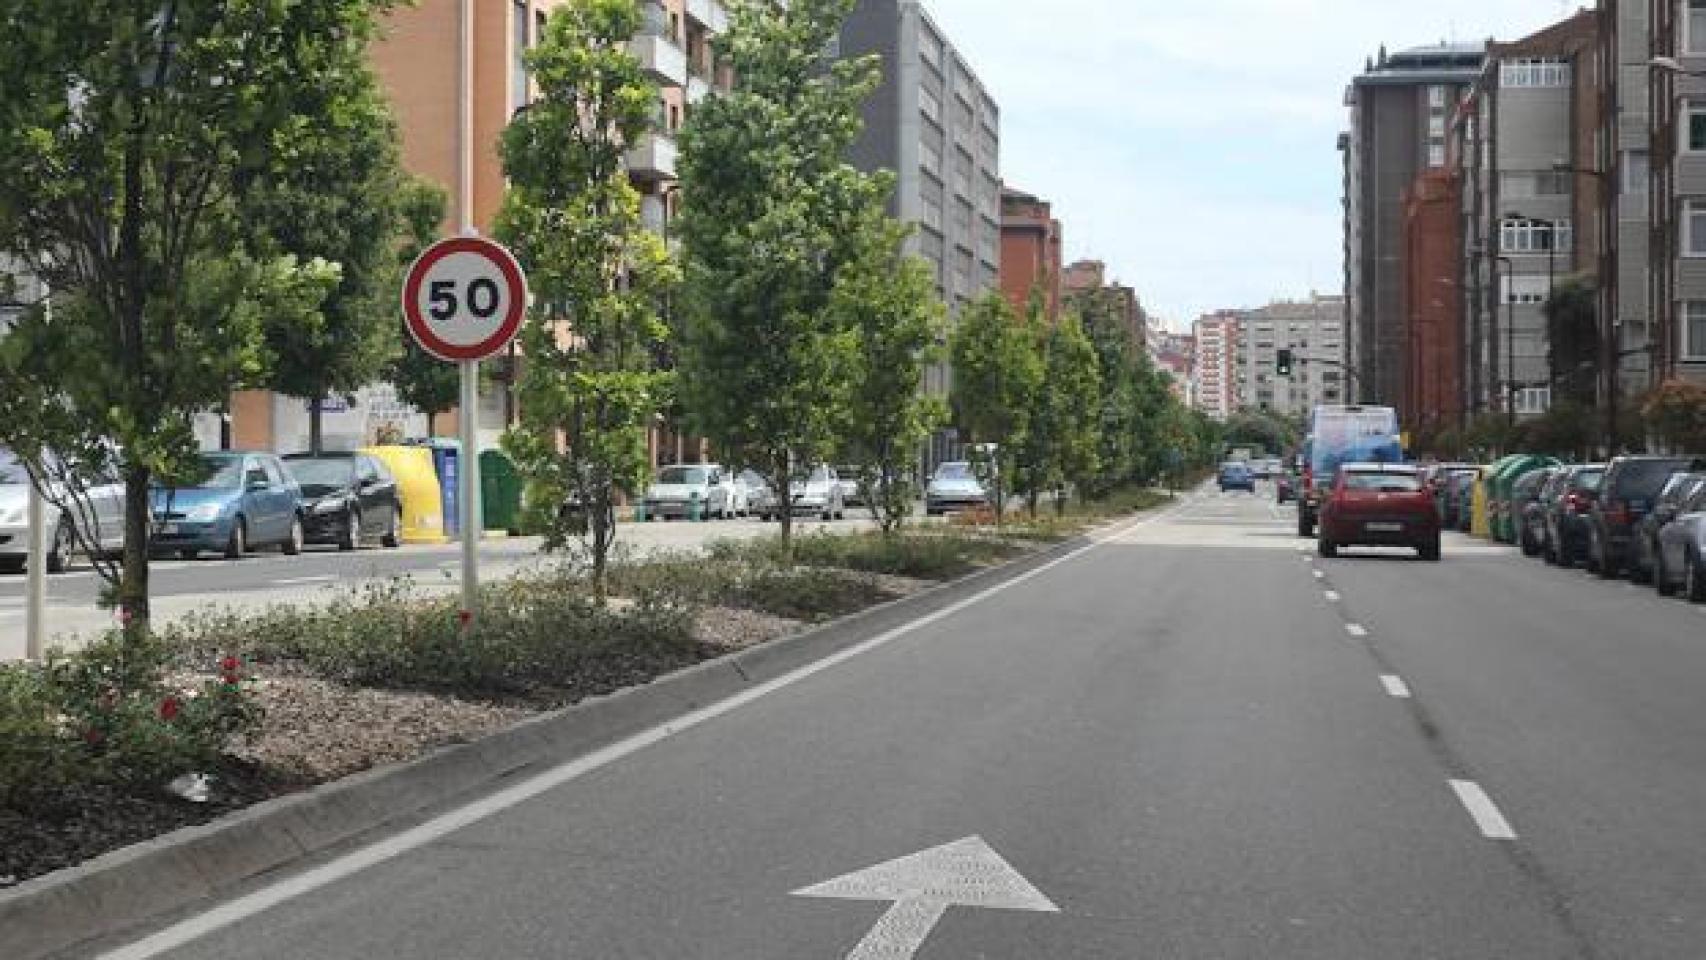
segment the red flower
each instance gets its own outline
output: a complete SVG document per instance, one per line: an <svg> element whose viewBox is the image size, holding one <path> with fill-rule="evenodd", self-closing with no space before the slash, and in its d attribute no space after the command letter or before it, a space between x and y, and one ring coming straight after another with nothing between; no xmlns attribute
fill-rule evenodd
<svg viewBox="0 0 1706 960"><path fill-rule="evenodd" d="M461 625L465 627L470 624L472 617L472 612L468 610L458 610L458 620Z"/></svg>
<svg viewBox="0 0 1706 960"><path fill-rule="evenodd" d="M97 728L91 727L86 730L84 734L84 738L87 743L91 745L97 745L103 740L103 733Z"/></svg>
<svg viewBox="0 0 1706 960"><path fill-rule="evenodd" d="M180 701L174 697L167 697L160 703L159 713L162 720L169 722L175 719L179 714L181 707Z"/></svg>
<svg viewBox="0 0 1706 960"><path fill-rule="evenodd" d="M220 669L227 674L232 674L239 670L241 666L241 662L236 656L227 656L220 661Z"/></svg>

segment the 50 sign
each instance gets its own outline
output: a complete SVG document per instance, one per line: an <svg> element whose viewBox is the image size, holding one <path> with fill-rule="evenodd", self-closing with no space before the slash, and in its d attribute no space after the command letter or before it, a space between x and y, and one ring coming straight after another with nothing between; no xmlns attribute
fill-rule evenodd
<svg viewBox="0 0 1706 960"><path fill-rule="evenodd" d="M447 361L481 360L502 351L519 331L527 307L528 295L525 279L513 255L501 245L477 237L458 237L441 241L424 252L409 270L403 289L403 308L408 331L427 352Z"/></svg>

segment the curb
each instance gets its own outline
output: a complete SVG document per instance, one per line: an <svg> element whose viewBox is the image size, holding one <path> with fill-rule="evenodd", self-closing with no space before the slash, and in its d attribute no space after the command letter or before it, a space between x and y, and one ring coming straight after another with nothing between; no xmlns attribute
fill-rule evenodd
<svg viewBox="0 0 1706 960"><path fill-rule="evenodd" d="M26 882L0 893L0 937L8 960L45 960L91 942L105 940L227 892L234 885L290 867L307 858L410 819L449 802L469 800L496 789L530 768L546 769L670 721L802 667L1012 579L1094 542L1083 534L1004 563L773 642L691 666L648 683L535 717L473 742L446 747L411 761L373 769L240 810L207 824L183 828ZM1138 522L1166 510L1165 506L1138 515Z"/></svg>

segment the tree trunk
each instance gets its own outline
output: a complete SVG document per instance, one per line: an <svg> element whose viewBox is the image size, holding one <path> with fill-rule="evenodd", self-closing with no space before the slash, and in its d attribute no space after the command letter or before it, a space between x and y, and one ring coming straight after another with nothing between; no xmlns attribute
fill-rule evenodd
<svg viewBox="0 0 1706 960"><path fill-rule="evenodd" d="M428 429L427 433L429 438L436 435L436 420L438 415L438 411L426 411L426 416L428 424Z"/></svg>
<svg viewBox="0 0 1706 960"><path fill-rule="evenodd" d="M591 524L592 540L592 578L595 600L600 607L607 605L608 595L607 573L609 553L612 545L615 516L611 492L607 487L597 498L598 502L590 512L589 520Z"/></svg>
<svg viewBox="0 0 1706 960"><path fill-rule="evenodd" d="M778 480L777 499L778 516L781 528L783 562L785 566L791 568L793 563L792 526L791 465L789 456L784 455L774 467Z"/></svg>
<svg viewBox="0 0 1706 960"><path fill-rule="evenodd" d="M314 399L311 403L311 407L309 415L309 452L315 456L321 455L323 443L323 427L322 422L323 412L321 399Z"/></svg>
<svg viewBox="0 0 1706 960"><path fill-rule="evenodd" d="M149 586L149 539L152 516L150 472L146 466L132 463L124 471L125 495L125 526L121 577L118 590L118 602L127 638L135 637L147 630L150 617Z"/></svg>

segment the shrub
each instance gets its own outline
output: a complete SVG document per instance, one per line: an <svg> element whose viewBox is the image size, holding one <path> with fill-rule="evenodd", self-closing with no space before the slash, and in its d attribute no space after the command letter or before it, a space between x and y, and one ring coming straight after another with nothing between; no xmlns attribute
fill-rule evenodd
<svg viewBox="0 0 1706 960"><path fill-rule="evenodd" d="M757 571L742 583L734 599L740 605L785 618L809 622L820 622L856 612L890 599L891 595L870 578L847 572L821 568L802 567L791 570L767 569Z"/></svg>

